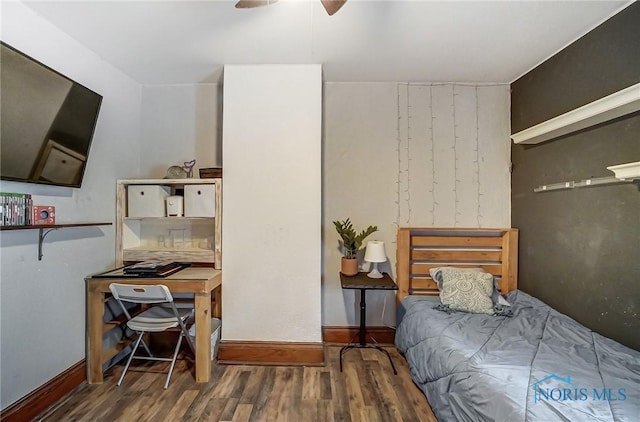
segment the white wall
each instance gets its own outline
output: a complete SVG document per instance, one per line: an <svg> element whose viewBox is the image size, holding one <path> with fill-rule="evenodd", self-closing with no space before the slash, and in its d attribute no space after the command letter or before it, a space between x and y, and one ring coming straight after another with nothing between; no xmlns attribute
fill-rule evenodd
<svg viewBox="0 0 640 422"><path fill-rule="evenodd" d="M110 268L114 263L115 253L114 226L60 229L49 234L45 240L43 261L37 261L37 230L1 231L0 308L0 386L1 408L6 407L85 358L85 309L84 276ZM115 221L115 180L139 171L140 108L141 94L139 85L39 16L21 2L2 2L1 37L3 41L104 96L82 188L76 189L1 181L0 191L31 193L36 204L56 205L57 222Z"/></svg>
<svg viewBox="0 0 640 422"><path fill-rule="evenodd" d="M358 325L359 302L352 291L342 291L339 276L341 254L333 221L350 218L358 231L376 224L380 230L364 240L383 240L389 261L379 267L395 279L396 235L398 226L473 227L510 227L510 159L509 86L424 85L401 83L328 83L324 85L323 192L323 237L324 263L323 286L323 326ZM395 309L394 294L390 292L368 292L367 297L367 324L372 325L395 325Z"/></svg>
<svg viewBox="0 0 640 422"><path fill-rule="evenodd" d="M221 126L222 118L220 85L216 84L202 84L194 85L187 84L183 85L160 86L154 85L142 87L142 141L140 145L141 157L140 178L163 178L169 166L183 166L184 162L197 159L193 172L194 177L199 177L198 169L203 168L220 167L222 158L221 147Z"/></svg>
<svg viewBox="0 0 640 422"><path fill-rule="evenodd" d="M224 328L222 334L223 340L321 342L321 151L322 85L320 65L248 65L244 66L225 66L224 79L223 156L224 166L223 189L223 229L222 240L223 260L222 311Z"/></svg>

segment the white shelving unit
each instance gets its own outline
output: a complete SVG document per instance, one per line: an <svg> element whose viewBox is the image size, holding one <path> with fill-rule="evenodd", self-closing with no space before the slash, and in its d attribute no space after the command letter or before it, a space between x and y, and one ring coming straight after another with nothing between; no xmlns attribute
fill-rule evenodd
<svg viewBox="0 0 640 422"><path fill-rule="evenodd" d="M168 259L179 262L187 262L211 265L220 270L222 251L221 245L222 217L222 178L210 179L122 179L117 181L116 192L116 265L120 266L133 262L154 259ZM182 195L185 185L213 185L215 194L213 217L128 217L128 189L132 186L142 186L168 186L171 195Z"/></svg>

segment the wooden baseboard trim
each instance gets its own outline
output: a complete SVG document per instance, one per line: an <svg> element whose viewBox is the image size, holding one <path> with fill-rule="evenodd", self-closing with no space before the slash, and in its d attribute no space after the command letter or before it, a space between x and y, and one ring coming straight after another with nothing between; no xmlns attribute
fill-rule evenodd
<svg viewBox="0 0 640 422"><path fill-rule="evenodd" d="M271 365L299 365L320 366L324 364L324 345L320 343L278 342L242 341L228 341L222 340L219 345L218 356L218 363L227 364L248 364Z"/></svg>
<svg viewBox="0 0 640 422"><path fill-rule="evenodd" d="M49 407L53 405L67 394L86 381L86 364L84 359L82 360L25 396L13 404L2 410L0 414L0 419L4 422L19 422L30 421L34 419L41 413Z"/></svg>
<svg viewBox="0 0 640 422"><path fill-rule="evenodd" d="M358 340L359 327L347 326L322 326L323 342L329 344L347 344L351 342L357 342ZM367 327L367 334L366 338L367 342L372 342L374 341L380 344L394 344L395 336L395 330L392 328L384 326L374 326L372 327Z"/></svg>

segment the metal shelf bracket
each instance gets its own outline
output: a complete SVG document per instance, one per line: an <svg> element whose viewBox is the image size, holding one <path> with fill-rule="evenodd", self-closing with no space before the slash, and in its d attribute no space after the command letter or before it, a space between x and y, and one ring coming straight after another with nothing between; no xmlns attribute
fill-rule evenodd
<svg viewBox="0 0 640 422"><path fill-rule="evenodd" d="M45 231L44 227L39 229L38 251L38 260L41 261L43 256L43 250L42 252L43 247L43 243L46 236L48 234L52 231L57 230L57 228L51 228Z"/></svg>

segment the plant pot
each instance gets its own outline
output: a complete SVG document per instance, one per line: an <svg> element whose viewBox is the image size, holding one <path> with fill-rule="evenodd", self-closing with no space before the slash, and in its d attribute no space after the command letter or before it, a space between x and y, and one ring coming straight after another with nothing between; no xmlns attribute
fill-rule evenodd
<svg viewBox="0 0 640 422"><path fill-rule="evenodd" d="M358 274L358 258L350 258L342 257L341 262L341 273L346 276L353 276Z"/></svg>

